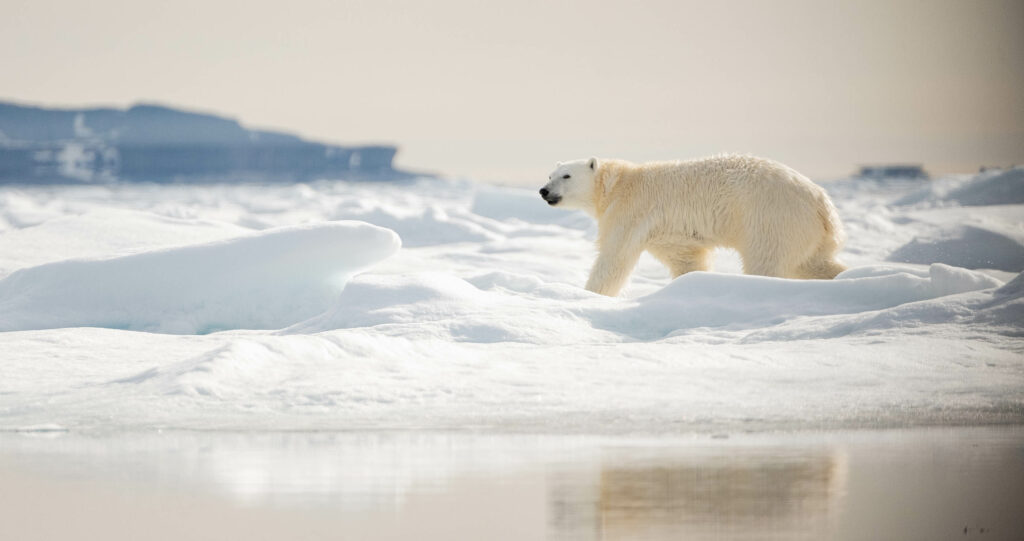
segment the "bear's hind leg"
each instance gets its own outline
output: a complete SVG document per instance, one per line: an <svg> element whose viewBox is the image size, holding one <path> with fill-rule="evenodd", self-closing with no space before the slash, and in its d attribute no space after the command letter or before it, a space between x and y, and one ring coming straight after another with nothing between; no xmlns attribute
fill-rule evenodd
<svg viewBox="0 0 1024 541"><path fill-rule="evenodd" d="M775 277L792 278L796 277L791 263L787 264L789 254L782 247L767 243L744 247L738 250L741 256L745 274Z"/></svg>
<svg viewBox="0 0 1024 541"><path fill-rule="evenodd" d="M824 256L817 254L800 265L799 265L796 272L799 278L808 279L832 279L847 268L833 258L831 254Z"/></svg>
<svg viewBox="0 0 1024 541"><path fill-rule="evenodd" d="M667 266L673 279L692 271L705 271L710 270L710 260L711 252L708 248L700 246L678 248L662 247L652 248L648 250L653 256Z"/></svg>
<svg viewBox="0 0 1024 541"><path fill-rule="evenodd" d="M813 254L798 265L796 269L797 277L807 279L832 279L847 268L835 259L835 254L839 251L841 243L841 233L837 234L826 228L826 234L818 245Z"/></svg>
<svg viewBox="0 0 1024 541"><path fill-rule="evenodd" d="M831 279L847 268L835 260L833 250L827 245L821 246L810 255L795 253L787 253L784 246L756 245L741 252L745 274L798 279ZM793 264L794 260L801 263Z"/></svg>

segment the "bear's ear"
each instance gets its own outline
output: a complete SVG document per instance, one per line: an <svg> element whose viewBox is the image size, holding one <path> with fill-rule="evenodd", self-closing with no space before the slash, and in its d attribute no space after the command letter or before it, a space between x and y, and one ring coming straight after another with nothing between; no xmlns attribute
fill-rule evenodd
<svg viewBox="0 0 1024 541"><path fill-rule="evenodd" d="M556 162L556 168L560 167L564 164L561 162Z"/></svg>
<svg viewBox="0 0 1024 541"><path fill-rule="evenodd" d="M597 161L598 161L596 157L591 157L589 160L588 165L591 170L596 170Z"/></svg>

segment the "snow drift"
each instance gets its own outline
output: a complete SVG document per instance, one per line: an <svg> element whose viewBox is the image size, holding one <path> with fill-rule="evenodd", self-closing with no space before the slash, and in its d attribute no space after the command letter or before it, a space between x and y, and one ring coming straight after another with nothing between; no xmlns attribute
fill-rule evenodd
<svg viewBox="0 0 1024 541"><path fill-rule="evenodd" d="M937 231L917 237L893 252L888 259L895 262L926 264L933 262L940 262L972 269L995 269L1012 272L1019 272L1024 269L1024 243L1010 235L977 226L956 225L941 228Z"/></svg>
<svg viewBox="0 0 1024 541"><path fill-rule="evenodd" d="M986 172L966 180L953 178L936 181L896 200L893 205L913 209L908 217L931 223L929 227L892 252L888 257L889 261L922 264L938 262L974 269L994 269L1011 272L1021 272L1024 268L1024 230L1021 226L1019 205L1024 203L1024 166L1008 170ZM945 215L945 220L933 219L939 215ZM976 207L991 207L983 211Z"/></svg>
<svg viewBox="0 0 1024 541"><path fill-rule="evenodd" d="M0 189L0 329L0 360L0 430L59 426L71 431L140 428L335 430L405 428L596 432L680 432L1024 422L1024 288L1013 245L1024 243L1019 203L969 207L967 195L1010 185L990 174L932 181L841 181L827 185L850 235L840 259L852 267L833 281L803 281L744 276L734 252L716 251L714 273L693 273L672 281L663 265L644 255L621 298L605 298L582 289L595 254L593 219L547 208L534 191L433 179L384 184L331 182L291 185L156 186L148 185Z"/></svg>
<svg viewBox="0 0 1024 541"><path fill-rule="evenodd" d="M684 330L708 327L723 327L736 330L771 326L804 317L871 312L914 302L1000 286L1001 282L985 275L935 263L926 272L882 266L863 267L846 271L833 280L793 280L755 276L731 275L696 272L679 277L662 290L638 299L629 305L595 311L593 317L595 326L612 330L639 339L648 340L662 337Z"/></svg>
<svg viewBox="0 0 1024 541"><path fill-rule="evenodd" d="M1000 287L1002 282L983 274L938 263L922 270L911 266L879 265L851 269L834 280L797 280L730 274L695 272L679 277L659 291L634 299L611 299L573 287L550 284L526 276L495 271L462 279L434 273L364 276L350 282L334 309L284 330L286 334L320 332L343 329L373 329L391 334L439 339L456 342L554 344L564 343L568 337L602 336L594 330L611 331L610 340L653 341L669 336L706 334L710 329L737 331L770 327L802 318L871 312L956 294Z"/></svg>
<svg viewBox="0 0 1024 541"><path fill-rule="evenodd" d="M960 179L952 178L929 183L923 187L900 198L895 203L899 205L943 205L980 206L1013 205L1024 204L1024 167L1018 167L1006 170L994 170L981 173L965 182Z"/></svg>
<svg viewBox="0 0 1024 541"><path fill-rule="evenodd" d="M19 270L0 281L0 331L86 326L186 334L201 334L219 330L245 328L256 329L279 328L316 315L331 305L351 275L395 253L401 243L397 235L389 230L359 222L335 222L277 229L220 242L154 251L103 260L67 260Z"/></svg>

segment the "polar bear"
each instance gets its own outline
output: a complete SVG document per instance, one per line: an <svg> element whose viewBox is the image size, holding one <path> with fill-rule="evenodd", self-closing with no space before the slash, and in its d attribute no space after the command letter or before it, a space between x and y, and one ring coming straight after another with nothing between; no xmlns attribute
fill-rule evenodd
<svg viewBox="0 0 1024 541"><path fill-rule="evenodd" d="M846 268L834 259L845 238L837 212L824 190L794 170L776 161L750 156L725 155L693 160L636 164L625 161L592 158L559 163L540 193L549 205L570 209L581 209L596 218L598 225L598 255L585 288L611 297L619 294L644 249L666 265L674 278L691 271L708 270L711 250L716 247L730 247L740 252L746 274L805 279L831 279Z"/></svg>

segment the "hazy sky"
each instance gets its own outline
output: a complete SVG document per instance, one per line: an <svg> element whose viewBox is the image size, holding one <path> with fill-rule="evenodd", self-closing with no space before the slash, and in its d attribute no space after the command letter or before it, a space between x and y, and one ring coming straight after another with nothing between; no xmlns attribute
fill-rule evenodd
<svg viewBox="0 0 1024 541"><path fill-rule="evenodd" d="M428 0L289 1L0 0L0 98L47 106L126 105L142 100L223 114L252 127L277 128L336 143L388 142L400 145L399 165L503 182L542 182L555 161L593 155L638 160L689 158L719 152L745 152L774 157L820 180L848 173L860 162L922 162L932 172L973 171L981 164L1024 163L1024 1L876 1L632 2Z"/></svg>

